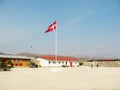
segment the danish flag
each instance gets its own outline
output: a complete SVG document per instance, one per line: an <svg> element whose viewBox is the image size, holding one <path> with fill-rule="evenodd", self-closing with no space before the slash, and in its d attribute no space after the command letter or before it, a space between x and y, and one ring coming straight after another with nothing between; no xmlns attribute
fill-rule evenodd
<svg viewBox="0 0 120 90"><path fill-rule="evenodd" d="M56 21L54 21L48 28L45 32L45 33L50 32L54 30L56 30L57 26L56 25Z"/></svg>

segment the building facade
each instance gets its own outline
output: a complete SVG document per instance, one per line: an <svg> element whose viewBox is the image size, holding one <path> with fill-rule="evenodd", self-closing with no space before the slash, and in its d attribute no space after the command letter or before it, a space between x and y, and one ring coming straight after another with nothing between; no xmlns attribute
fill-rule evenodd
<svg viewBox="0 0 120 90"><path fill-rule="evenodd" d="M29 61L30 63L31 58L26 56L22 56L10 55L0 55L0 60L6 64L7 65L10 60L12 64L14 67L24 67L22 66L28 67L29 65Z"/></svg>
<svg viewBox="0 0 120 90"><path fill-rule="evenodd" d="M46 54L45 56L41 56L38 58L37 59L38 62L39 60L41 67L44 66L49 66L47 67L51 66L50 67L54 66L63 67L61 66L65 67L68 67L79 66L79 60L77 58L62 56L57 56L57 60L56 61L56 57L52 55L48 55L48 57Z"/></svg>
<svg viewBox="0 0 120 90"><path fill-rule="evenodd" d="M99 67L120 67L120 59L116 58L111 58L113 59L109 58L105 59L107 58L93 58L91 59L90 59L85 62L84 63L85 66L91 66L92 64L93 67L99 65Z"/></svg>

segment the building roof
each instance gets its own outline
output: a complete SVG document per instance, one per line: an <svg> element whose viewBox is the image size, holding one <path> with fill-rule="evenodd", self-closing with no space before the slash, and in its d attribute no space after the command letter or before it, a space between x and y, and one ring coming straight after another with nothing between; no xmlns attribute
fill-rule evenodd
<svg viewBox="0 0 120 90"><path fill-rule="evenodd" d="M20 59L31 59L31 58L26 56L22 56L10 55L0 55L0 58L10 58L15 59L13 58Z"/></svg>
<svg viewBox="0 0 120 90"><path fill-rule="evenodd" d="M105 58L96 58L98 59L94 58L96 59L91 59L87 61L118 61L120 59L114 58L115 59Z"/></svg>
<svg viewBox="0 0 120 90"><path fill-rule="evenodd" d="M67 56L57 56L57 60L67 60L65 61L72 60L77 61L78 59L78 58ZM56 59L55 55L42 55L39 57L45 59L50 60L56 60Z"/></svg>

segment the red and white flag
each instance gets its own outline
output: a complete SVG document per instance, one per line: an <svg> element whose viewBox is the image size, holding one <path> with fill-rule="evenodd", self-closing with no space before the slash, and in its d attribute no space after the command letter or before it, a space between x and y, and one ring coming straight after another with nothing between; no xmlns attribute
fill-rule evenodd
<svg viewBox="0 0 120 90"><path fill-rule="evenodd" d="M54 30L56 30L57 26L56 25L56 21L54 21L53 24L51 24L45 32L45 33L50 32Z"/></svg>

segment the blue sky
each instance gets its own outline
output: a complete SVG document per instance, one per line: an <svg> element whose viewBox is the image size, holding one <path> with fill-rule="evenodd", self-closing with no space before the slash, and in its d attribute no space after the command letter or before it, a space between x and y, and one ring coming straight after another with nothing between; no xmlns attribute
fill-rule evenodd
<svg viewBox="0 0 120 90"><path fill-rule="evenodd" d="M0 51L6 53L14 54L23 52L27 52L41 54L54 54L55 52L55 32L51 32L46 34L44 32L51 23L53 23L56 19L57 23L58 43L58 54L61 55L87 56L94 57L92 56L103 57L120 57L120 40L119 42L120 36L120 1L118 0L0 0Z"/></svg>

